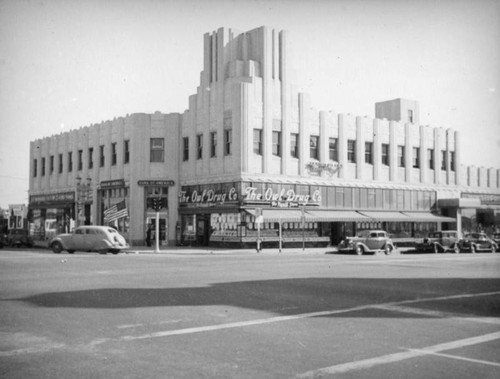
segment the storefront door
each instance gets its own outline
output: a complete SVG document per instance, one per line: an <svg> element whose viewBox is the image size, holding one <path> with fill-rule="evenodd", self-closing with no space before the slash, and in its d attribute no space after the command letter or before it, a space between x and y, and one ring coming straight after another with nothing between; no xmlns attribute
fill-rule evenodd
<svg viewBox="0 0 500 379"><path fill-rule="evenodd" d="M168 219L166 213L159 213L159 245L163 246L168 244ZM148 228L150 228L150 234L149 232L150 242L151 246L154 246L156 242L156 214L150 214L148 211L148 215L146 219L146 231L145 240L147 244L148 236Z"/></svg>

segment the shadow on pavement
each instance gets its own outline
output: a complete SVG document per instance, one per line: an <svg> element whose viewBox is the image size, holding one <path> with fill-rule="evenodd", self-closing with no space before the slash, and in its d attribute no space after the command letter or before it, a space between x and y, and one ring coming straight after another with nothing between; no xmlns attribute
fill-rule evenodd
<svg viewBox="0 0 500 379"><path fill-rule="evenodd" d="M108 288L61 292L45 293L24 298L3 301L23 301L39 307L60 308L82 308L105 309L190 306L228 306L267 311L285 315L328 310L342 309L364 305L463 294L494 292L500 289L500 279L369 279L347 278L302 278L300 279L268 280L238 282L218 283L208 287L168 288ZM450 299L445 302L448 311L493 317L500 316L500 295ZM358 312L349 313L349 317L373 317L376 313ZM431 307L435 308L437 302L432 302ZM418 307L425 306L425 303L418 303ZM388 318L390 313L381 312Z"/></svg>

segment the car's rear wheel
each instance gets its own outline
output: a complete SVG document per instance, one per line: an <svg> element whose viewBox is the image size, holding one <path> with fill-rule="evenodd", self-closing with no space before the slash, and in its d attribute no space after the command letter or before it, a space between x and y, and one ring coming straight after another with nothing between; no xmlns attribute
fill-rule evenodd
<svg viewBox="0 0 500 379"><path fill-rule="evenodd" d="M460 253L460 249L458 245L455 244L452 250L454 250L452 251L456 254Z"/></svg>
<svg viewBox="0 0 500 379"><path fill-rule="evenodd" d="M361 245L357 245L355 249L356 254L359 255L363 255L364 253L364 249Z"/></svg>
<svg viewBox="0 0 500 379"><path fill-rule="evenodd" d="M491 245L490 250L491 248L491 253L495 253L496 251L496 247L493 245Z"/></svg>
<svg viewBox="0 0 500 379"><path fill-rule="evenodd" d="M470 250L471 248L471 253L474 253L472 254L476 253L477 250L475 245L472 244Z"/></svg>
<svg viewBox="0 0 500 379"><path fill-rule="evenodd" d="M59 242L54 242L51 246L53 252L57 254L60 254L62 252L63 248L61 243Z"/></svg>
<svg viewBox="0 0 500 379"><path fill-rule="evenodd" d="M434 244L433 249L435 254L439 253L439 249L437 244Z"/></svg>

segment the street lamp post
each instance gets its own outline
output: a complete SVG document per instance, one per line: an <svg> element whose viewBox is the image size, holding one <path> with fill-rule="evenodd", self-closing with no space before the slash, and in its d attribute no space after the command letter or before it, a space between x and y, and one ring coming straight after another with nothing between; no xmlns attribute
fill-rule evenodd
<svg viewBox="0 0 500 379"><path fill-rule="evenodd" d="M76 178L76 207L77 205L75 221L77 226L83 224L82 205L90 199L92 195L91 178L89 177L86 178L86 182L82 183L82 179L79 175Z"/></svg>

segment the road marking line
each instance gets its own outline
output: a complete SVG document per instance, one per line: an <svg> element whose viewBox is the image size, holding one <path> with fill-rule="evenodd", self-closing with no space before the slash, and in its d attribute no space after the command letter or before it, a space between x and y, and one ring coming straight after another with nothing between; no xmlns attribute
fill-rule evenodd
<svg viewBox="0 0 500 379"><path fill-rule="evenodd" d="M260 325L279 322L297 320L308 318L328 316L376 308L377 307L384 307L397 306L401 304L408 304L429 301L435 301L462 298L466 297L487 296L500 294L500 290L495 292L455 295L409 300L405 300L397 302L364 305L356 307L344 309L322 311L275 317L245 321L196 327L174 330L162 331L135 336L123 336L119 339L126 340L138 340L142 339L166 337L171 336L213 331L227 329L250 326Z"/></svg>
<svg viewBox="0 0 500 379"><path fill-rule="evenodd" d="M488 334L444 343L431 346L418 350L412 350L361 360L335 365L319 369L309 371L297 376L300 378L312 378L319 377L323 375L329 375L341 373L345 373L351 371L367 369L376 366L400 361L439 352L463 347L487 342L498 339L500 339L500 332L497 332Z"/></svg>
<svg viewBox="0 0 500 379"><path fill-rule="evenodd" d="M374 306L374 308L379 309L396 312L400 312L420 315L439 318L447 318L457 320L463 320L467 321L483 323L492 324L500 324L500 318L490 317L481 317L476 315L472 315L452 313L418 308L408 307L396 305L382 305L378 306Z"/></svg>
<svg viewBox="0 0 500 379"><path fill-rule="evenodd" d="M432 352L420 349L410 349L410 351L412 351L421 352L427 355L432 355L449 358L458 360L462 360L470 362L477 363L499 367L500 367L500 363L493 362L489 361L474 359L465 357L446 354L434 352Z"/></svg>
<svg viewBox="0 0 500 379"><path fill-rule="evenodd" d="M6 351L0 351L0 357L11 357L16 355L25 354L30 354L45 353L55 349L59 349L67 346L64 344L48 344L41 346L24 348Z"/></svg>

